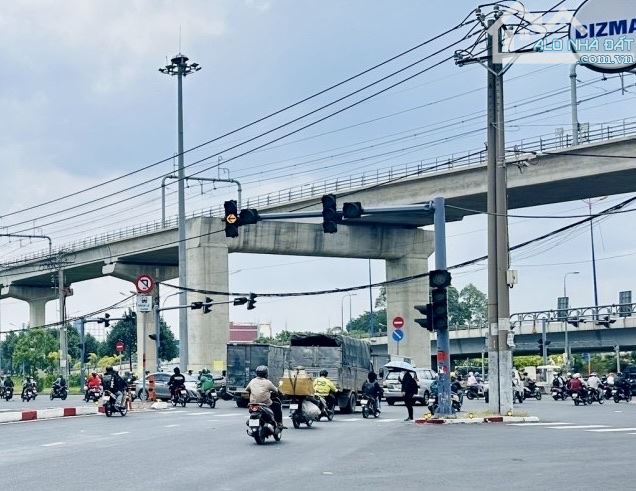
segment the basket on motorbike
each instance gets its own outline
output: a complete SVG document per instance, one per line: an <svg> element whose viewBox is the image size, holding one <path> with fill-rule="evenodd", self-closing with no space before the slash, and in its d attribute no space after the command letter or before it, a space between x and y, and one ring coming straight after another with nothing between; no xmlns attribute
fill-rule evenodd
<svg viewBox="0 0 636 491"><path fill-rule="evenodd" d="M282 377L279 383L279 388L282 393L287 396L314 396L313 380L312 376L306 372L303 368L290 369L292 370L285 369Z"/></svg>

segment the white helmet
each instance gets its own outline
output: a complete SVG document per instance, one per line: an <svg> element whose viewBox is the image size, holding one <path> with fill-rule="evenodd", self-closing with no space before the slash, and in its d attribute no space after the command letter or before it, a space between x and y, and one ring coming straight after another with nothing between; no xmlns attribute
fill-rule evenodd
<svg viewBox="0 0 636 491"><path fill-rule="evenodd" d="M597 373L596 372L592 372L590 376L592 376L596 377L597 375Z"/></svg>
<svg viewBox="0 0 636 491"><path fill-rule="evenodd" d="M577 379L579 379L581 377L580 373L575 373L573 377Z"/></svg>
<svg viewBox="0 0 636 491"><path fill-rule="evenodd" d="M473 372L471 370L469 373L468 371L468 376L473 376Z"/></svg>

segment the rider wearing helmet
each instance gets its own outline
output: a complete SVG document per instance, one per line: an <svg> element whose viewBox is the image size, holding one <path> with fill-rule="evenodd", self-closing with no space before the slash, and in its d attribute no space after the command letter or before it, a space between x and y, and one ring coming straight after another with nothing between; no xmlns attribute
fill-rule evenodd
<svg viewBox="0 0 636 491"><path fill-rule="evenodd" d="M105 371L103 382L104 389L109 391L116 396L116 403L119 407L123 405L123 400L124 392L127 387L126 383L120 375L114 370L112 366L108 366Z"/></svg>
<svg viewBox="0 0 636 491"><path fill-rule="evenodd" d="M261 365L256 368L256 377L249 382L246 389L250 396L250 403L255 404L262 404L268 407L272 410L276 422L280 428L284 428L282 422L282 406L280 400L276 397L272 399L272 394L277 395L279 392L277 388L268 378L268 370L267 366Z"/></svg>
<svg viewBox="0 0 636 491"><path fill-rule="evenodd" d="M315 394L324 400L327 406L327 408L332 409L335 407L336 401L335 395L337 391L335 384L328 378L328 371L324 369L320 371L319 377L314 380L313 385L314 390Z"/></svg>
<svg viewBox="0 0 636 491"><path fill-rule="evenodd" d="M180 371L180 367L175 367L173 371L174 371L173 375L170 378L168 384L170 391L171 397L174 397L176 391L184 387L185 387L185 377Z"/></svg>

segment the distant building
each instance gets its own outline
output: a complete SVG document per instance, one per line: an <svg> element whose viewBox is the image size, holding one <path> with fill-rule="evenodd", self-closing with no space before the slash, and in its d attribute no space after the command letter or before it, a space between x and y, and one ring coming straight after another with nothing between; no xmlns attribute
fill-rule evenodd
<svg viewBox="0 0 636 491"><path fill-rule="evenodd" d="M248 343L255 342L258 337L258 325L251 323L240 323L230 322L230 329L229 342L237 342Z"/></svg>

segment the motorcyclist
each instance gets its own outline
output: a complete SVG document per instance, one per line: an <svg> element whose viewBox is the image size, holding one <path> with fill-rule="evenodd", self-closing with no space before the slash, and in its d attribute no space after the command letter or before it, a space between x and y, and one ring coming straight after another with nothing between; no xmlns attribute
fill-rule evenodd
<svg viewBox="0 0 636 491"><path fill-rule="evenodd" d="M468 387L474 386L478 385L478 382L473 372L472 371L468 373L467 384Z"/></svg>
<svg viewBox="0 0 636 491"><path fill-rule="evenodd" d="M588 378L587 381L588 387L596 394L598 394L601 381L596 372L592 372Z"/></svg>
<svg viewBox="0 0 636 491"><path fill-rule="evenodd" d="M572 378L569 382L569 390L573 393L578 393L584 399L587 395L587 391L585 385L582 380L579 373L575 373Z"/></svg>
<svg viewBox="0 0 636 491"><path fill-rule="evenodd" d="M6 375L3 382L3 387L4 385L5 389L9 388L13 388L15 384L14 383L10 376L11 375Z"/></svg>
<svg viewBox="0 0 636 491"><path fill-rule="evenodd" d="M324 400L327 408L332 409L335 407L336 402L335 393L338 391L335 385L328 377L328 371L324 369L320 371L319 377L314 380L313 385L315 394Z"/></svg>
<svg viewBox="0 0 636 491"><path fill-rule="evenodd" d="M247 385L246 390L249 394L250 398L250 403L255 404L261 404L270 408L273 412L275 421L280 429L284 428L282 421L282 406L280 400L276 397L272 398L272 395L278 395L279 391L275 385L268 379L268 366L261 365L256 368L256 377L251 380Z"/></svg>
<svg viewBox="0 0 636 491"><path fill-rule="evenodd" d="M365 381L362 387L362 393L371 399L372 399L374 411L380 412L378 403L383 394L383 389L377 381L377 374L372 371L368 373L367 381Z"/></svg>
<svg viewBox="0 0 636 491"><path fill-rule="evenodd" d="M93 371L87 380L86 384L87 388L85 395L85 399L88 400L91 389L95 389L100 387L102 385L102 381L98 375L95 371Z"/></svg>
<svg viewBox="0 0 636 491"><path fill-rule="evenodd" d="M213 390L215 389L215 385L214 378L211 373L207 369L203 369L199 374L198 378L199 382L198 386L201 398L204 398Z"/></svg>
<svg viewBox="0 0 636 491"><path fill-rule="evenodd" d="M564 378L563 377L560 373L557 373L553 378L552 385L553 387L558 388L564 388L566 383Z"/></svg>
<svg viewBox="0 0 636 491"><path fill-rule="evenodd" d="M63 375L61 374L60 374L53 384L53 388L55 392L55 393L59 393L62 389L66 387L66 381Z"/></svg>
<svg viewBox="0 0 636 491"><path fill-rule="evenodd" d="M25 394L28 389L37 390L36 388L36 384L34 380L31 376L28 376L24 381L22 385L22 391L21 395L24 399Z"/></svg>
<svg viewBox="0 0 636 491"><path fill-rule="evenodd" d="M614 373L610 372L607 376L607 384L611 386L613 386L615 383L615 377Z"/></svg>
<svg viewBox="0 0 636 491"><path fill-rule="evenodd" d="M185 387L185 377L180 371L180 367L175 367L173 371L173 375L169 378L168 386L170 390L171 397L174 398L177 391L178 390Z"/></svg>
<svg viewBox="0 0 636 491"><path fill-rule="evenodd" d="M114 370L112 366L108 366L105 371L105 374L103 380L104 389L109 391L116 396L116 405L122 408L124 393L127 385L123 378Z"/></svg>

